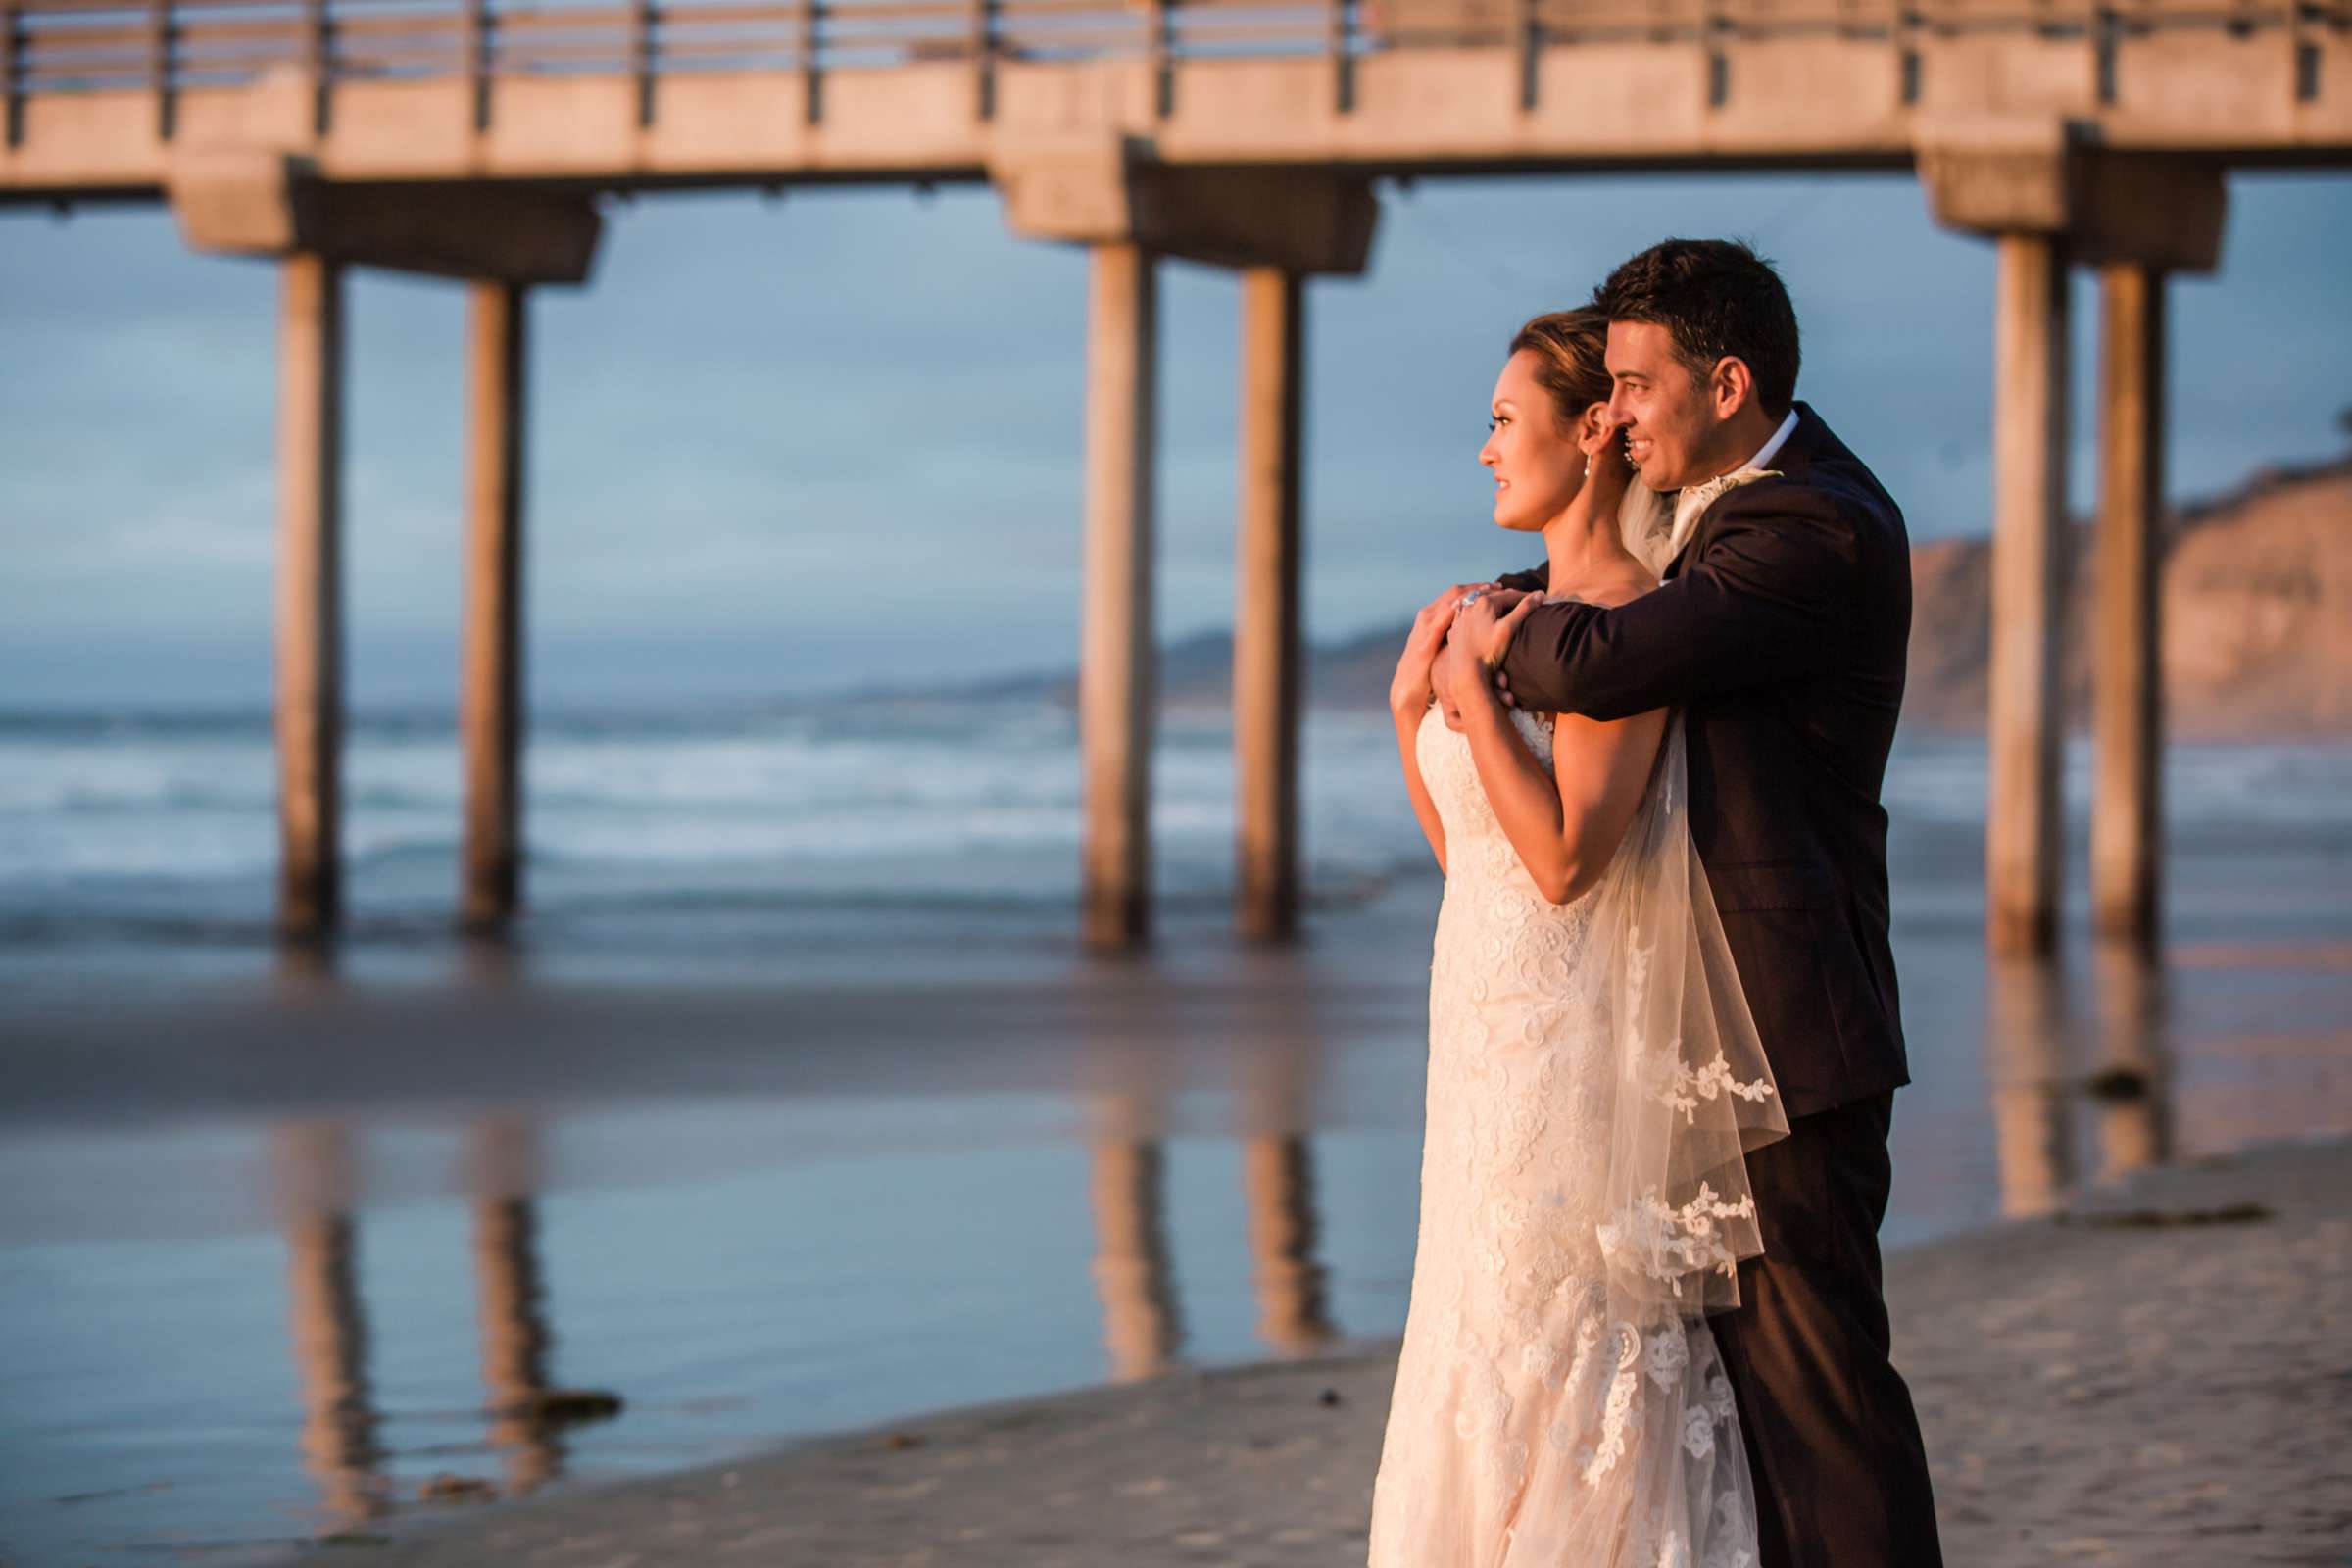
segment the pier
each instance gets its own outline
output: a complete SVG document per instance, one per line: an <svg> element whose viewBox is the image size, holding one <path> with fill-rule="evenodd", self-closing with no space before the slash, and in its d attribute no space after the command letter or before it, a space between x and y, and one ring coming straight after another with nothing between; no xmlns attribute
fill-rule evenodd
<svg viewBox="0 0 2352 1568"><path fill-rule="evenodd" d="M2163 505L2166 279L2219 266L2230 169L2352 164L2352 0L871 0L605 5L462 0L0 0L0 204L168 202L190 247L273 263L281 280L276 713L281 823L279 927L290 940L325 936L341 918L343 281L352 266L456 277L470 290L463 718L466 788L460 919L495 932L521 909L523 355L532 290L591 275L605 196L668 189L987 181L1019 235L1089 248L1080 712L1085 791L1079 908L1088 945L1116 951L1151 929L1156 261L1171 257L1232 270L1243 293L1235 684L1237 927L1275 940L1298 925L1302 350L1313 277L1360 273L1376 234L1380 181L1400 177L1642 171L1915 170L1937 220L1997 246L1994 545L1986 940L2003 955L2048 952L2059 920L2058 674L2067 530L2069 275L2092 268L2100 282L2093 915L2102 935L2149 947L2161 920L2156 520Z"/></svg>

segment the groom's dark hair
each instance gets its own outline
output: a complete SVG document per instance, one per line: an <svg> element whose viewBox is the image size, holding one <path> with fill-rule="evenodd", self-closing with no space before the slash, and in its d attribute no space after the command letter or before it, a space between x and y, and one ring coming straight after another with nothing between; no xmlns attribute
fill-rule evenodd
<svg viewBox="0 0 2352 1568"><path fill-rule="evenodd" d="M1668 329L1676 356L1695 376L1708 376L1721 359L1734 356L1748 365L1763 412L1778 420L1792 404L1800 358L1797 318L1785 286L1770 263L1740 241L1672 238L1659 243L1621 264L1595 291L1592 304L1612 319L1654 323Z"/></svg>

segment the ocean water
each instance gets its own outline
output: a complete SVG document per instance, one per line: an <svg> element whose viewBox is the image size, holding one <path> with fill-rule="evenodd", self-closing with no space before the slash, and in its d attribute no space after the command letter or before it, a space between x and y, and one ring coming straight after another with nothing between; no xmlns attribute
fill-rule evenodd
<svg viewBox="0 0 2352 1568"><path fill-rule="evenodd" d="M891 703L553 712L533 716L523 763L527 899L535 919L615 908L1065 907L1073 901L1080 821L1075 719L1058 705L1010 701L931 707ZM249 942L268 935L276 857L273 741L266 713L0 713L0 945L51 949L127 938L195 945ZM445 926L454 901L461 831L462 759L447 714L360 713L347 731L343 847L352 932L388 937ZM1325 900L1359 896L1426 859L1396 779L1392 732L1384 715L1316 712L1303 740L1302 813L1309 889ZM2167 816L2174 834L2207 845L2241 837L2335 843L2352 834L2352 745L2174 746L2167 760ZM1176 908L1215 904L1230 892L1233 822L1230 731L1220 715L1173 713L1161 727L1154 762L1152 830L1158 894ZM1920 737L1898 746L1885 790L1898 852L1982 826L1985 748L1974 738ZM2067 798L2079 822L2087 807L2087 751L2080 741L2068 752Z"/></svg>

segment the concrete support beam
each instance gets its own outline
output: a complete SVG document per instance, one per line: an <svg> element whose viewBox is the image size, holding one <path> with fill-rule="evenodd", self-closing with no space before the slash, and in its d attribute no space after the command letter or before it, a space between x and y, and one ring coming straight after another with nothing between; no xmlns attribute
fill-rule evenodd
<svg viewBox="0 0 2352 1568"><path fill-rule="evenodd" d="M521 606L522 480L526 293L523 284L479 281L470 288L466 566L462 651L461 732L466 785L462 920L469 930L495 929L511 919L518 907L521 866L519 767L523 698Z"/></svg>
<svg viewBox="0 0 2352 1568"><path fill-rule="evenodd" d="M587 196L471 182L357 184L325 180L308 159L276 151L212 150L181 158L172 169L167 192L185 241L199 251L276 257L305 252L350 263L467 280L578 284L587 278L601 231L601 218Z"/></svg>
<svg viewBox="0 0 2352 1568"><path fill-rule="evenodd" d="M1299 458L1302 279L1278 268L1252 268L1242 277L1240 482L1233 706L1237 799L1237 925L1246 936L1273 940L1293 933L1298 901L1298 741L1300 689L1300 580Z"/></svg>
<svg viewBox="0 0 2352 1568"><path fill-rule="evenodd" d="M1094 246L1091 262L1086 416L1084 564L1079 711L1085 813L1081 895L1083 939L1095 948L1115 949L1135 945L1148 931L1150 895L1149 789L1155 697L1152 589L1156 308L1155 260L1149 251L1132 243Z"/></svg>
<svg viewBox="0 0 2352 1568"><path fill-rule="evenodd" d="M2112 263L2101 270L2102 318L2099 432L2101 469L2093 659L2094 793L2091 826L2091 887L2094 924L2101 936L2151 951L2158 942L2161 858L2162 668L2159 577L2163 498L2166 358L2165 276L2161 270L2130 263Z"/></svg>
<svg viewBox="0 0 2352 1568"><path fill-rule="evenodd" d="M1989 945L1997 954L2044 954L2054 950L2057 932L2063 823L2059 792L2061 714L2058 637L2067 550L2068 278L2062 243L2040 234L2012 234L1999 239L1994 411L1995 515L1992 570L1986 898Z"/></svg>
<svg viewBox="0 0 2352 1568"><path fill-rule="evenodd" d="M280 851L279 928L288 938L309 939L323 935L339 920L341 888L339 846L344 672L342 663L341 475L344 307L342 267L335 262L304 253L281 264L279 460L279 514L275 620L275 719L279 781Z"/></svg>
<svg viewBox="0 0 2352 1568"><path fill-rule="evenodd" d="M2006 117L1922 123L1918 168L1934 215L1946 225L1992 236L2000 245L1995 413L1996 488L1991 686L1991 789L1987 852L1988 936L1999 953L2046 953L2055 946L2061 846L2057 623L2066 576L2067 264L2080 261L2105 270L2106 317L2101 424L2103 483L2096 691L2100 764L2093 841L2095 916L2102 931L2151 943L2155 939L2160 654L2155 618L2156 516L2161 508L2162 276L2170 270L2207 271L2218 266L2228 205L2222 168L2210 160L2103 146L2096 125L2053 117Z"/></svg>
<svg viewBox="0 0 2352 1568"><path fill-rule="evenodd" d="M1367 177L1298 169L1179 167L1158 163L1148 140L1105 136L1072 142L1017 143L991 151L989 172L1004 198L1008 227L1023 237L1080 242L1139 244L1159 255L1234 268L1274 267L1301 273L1358 274L1366 265L1378 207Z"/></svg>
<svg viewBox="0 0 2352 1568"><path fill-rule="evenodd" d="M1935 219L1946 226L1986 235L2025 233L2066 238L2073 261L2092 265L2125 260L2169 270L2210 271L2218 265L2228 204L2223 169L2219 162L2182 156L2114 149L2101 144L2095 124L2052 117L1980 117L1922 123L1916 162Z"/></svg>

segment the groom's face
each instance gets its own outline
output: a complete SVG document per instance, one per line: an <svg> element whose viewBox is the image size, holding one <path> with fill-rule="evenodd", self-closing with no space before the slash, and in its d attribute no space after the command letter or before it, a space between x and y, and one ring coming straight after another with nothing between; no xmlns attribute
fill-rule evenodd
<svg viewBox="0 0 2352 1568"><path fill-rule="evenodd" d="M1713 476L1710 458L1719 424L1709 388L1677 358L1669 328L1654 322L1616 320L1607 329L1606 365L1613 386L1608 417L1625 431L1628 455L1644 485L1654 491L1673 491Z"/></svg>

